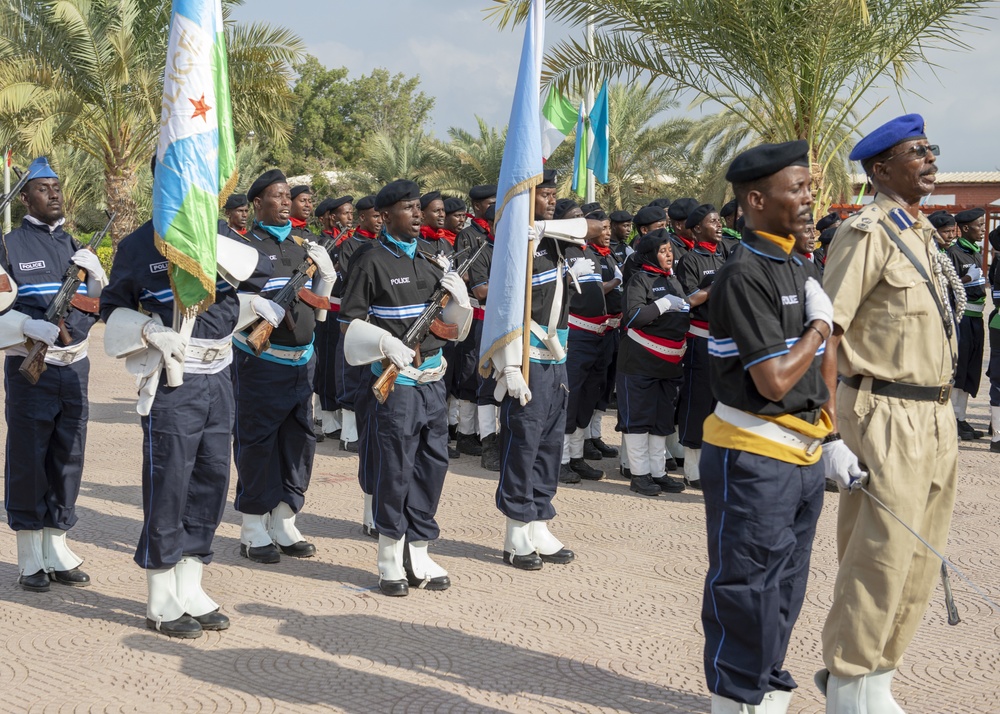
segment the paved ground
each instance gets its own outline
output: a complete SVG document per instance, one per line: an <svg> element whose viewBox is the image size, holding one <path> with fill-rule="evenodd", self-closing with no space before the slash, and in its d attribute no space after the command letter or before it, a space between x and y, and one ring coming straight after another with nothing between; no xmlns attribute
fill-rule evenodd
<svg viewBox="0 0 1000 714"><path fill-rule="evenodd" d="M622 479L559 489L554 530L579 555L575 563L526 574L500 561L504 522L492 503L496 479L467 456L453 463L439 513L443 536L432 551L451 574L454 586L445 593L414 592L406 599L388 599L376 593L375 542L360 535L361 495L355 479L356 462L328 442L319 445L313 482L299 526L320 550L315 559L254 567L238 556L238 515L229 508L216 540L216 560L206 571L206 588L232 617L233 629L191 641L172 640L144 629L145 577L131 559L140 524L140 430L129 383L120 367L103 356L101 326L95 330L88 457L73 544L95 581L89 589L54 586L49 594L29 594L17 588L15 540L11 531L0 537L0 624L0 712L466 712L707 712L710 704L702 678L699 611L706 549L702 500L696 492L651 499L631 495ZM962 624L948 627L940 586L898 678L897 696L909 713L1000 712L1000 618L963 583L953 580ZM987 592L1000 597L1000 456L990 454L986 441L961 447L959 496L949 546L951 557ZM834 527L838 497L829 494L816 539L809 591L789 652L788 667L800 684L791 711L822 712L822 703L810 680L820 664L818 639L835 576ZM971 421L984 430L988 409L981 398L972 406Z"/></svg>

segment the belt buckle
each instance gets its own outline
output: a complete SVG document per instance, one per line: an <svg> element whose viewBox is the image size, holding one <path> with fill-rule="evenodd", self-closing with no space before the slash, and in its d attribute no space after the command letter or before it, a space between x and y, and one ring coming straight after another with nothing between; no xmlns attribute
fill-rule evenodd
<svg viewBox="0 0 1000 714"><path fill-rule="evenodd" d="M597 326L596 334L603 336L607 330L608 326L606 323L602 323L602 324Z"/></svg>
<svg viewBox="0 0 1000 714"><path fill-rule="evenodd" d="M216 360L220 352L220 348L216 347L206 348L201 358L201 362L211 362Z"/></svg>
<svg viewBox="0 0 1000 714"><path fill-rule="evenodd" d="M940 387L939 393L937 399L937 403L942 405L950 403L950 398L953 387L953 384L947 384Z"/></svg>
<svg viewBox="0 0 1000 714"><path fill-rule="evenodd" d="M823 439L813 439L805 450L805 454L810 457L819 449L823 442Z"/></svg>

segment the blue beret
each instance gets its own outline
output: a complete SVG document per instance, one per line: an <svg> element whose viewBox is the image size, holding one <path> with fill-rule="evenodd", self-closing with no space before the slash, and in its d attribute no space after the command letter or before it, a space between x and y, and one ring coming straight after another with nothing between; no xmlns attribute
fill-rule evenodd
<svg viewBox="0 0 1000 714"><path fill-rule="evenodd" d="M412 181L401 179L397 179L384 186L377 194L375 200L375 207L380 210L388 208L398 202L406 200L420 199L420 190L418 184Z"/></svg>
<svg viewBox="0 0 1000 714"><path fill-rule="evenodd" d="M465 203L461 198L449 197L444 200L445 214L452 214L460 211L464 212L468 209Z"/></svg>
<svg viewBox="0 0 1000 714"><path fill-rule="evenodd" d="M638 211L633 218L633 222L636 227L651 225L660 221L666 221L667 215L663 208L655 206L645 206Z"/></svg>
<svg viewBox="0 0 1000 714"><path fill-rule="evenodd" d="M225 203L224 208L225 211L230 211L248 205L247 195L243 194L231 194Z"/></svg>
<svg viewBox="0 0 1000 714"><path fill-rule="evenodd" d="M955 214L955 222L960 225L971 223L977 220L981 217L985 215L985 210L981 208L974 208L961 211Z"/></svg>
<svg viewBox="0 0 1000 714"><path fill-rule="evenodd" d="M363 211L375 208L375 195L366 195L355 203L355 208L359 211Z"/></svg>
<svg viewBox="0 0 1000 714"><path fill-rule="evenodd" d="M805 139L777 144L763 144L755 146L737 155L730 165L725 177L727 181L736 184L748 183L771 176L790 166L809 167L809 144Z"/></svg>
<svg viewBox="0 0 1000 714"><path fill-rule="evenodd" d="M685 227L689 229L693 228L699 224L709 215L718 211L713 204L702 204L697 207L688 214L685 223Z"/></svg>
<svg viewBox="0 0 1000 714"><path fill-rule="evenodd" d="M47 178L58 179L58 176L50 166L46 157L37 157L29 166L27 172L28 180Z"/></svg>
<svg viewBox="0 0 1000 714"><path fill-rule="evenodd" d="M863 161L879 154L901 142L909 139L926 138L924 133L925 124L921 114L908 114L894 119L882 125L867 135L854 147L849 156L850 160Z"/></svg>
<svg viewBox="0 0 1000 714"><path fill-rule="evenodd" d="M265 172L255 180L247 192L248 201L253 201L269 186L276 183L288 183L285 175L278 169L272 169Z"/></svg>
<svg viewBox="0 0 1000 714"><path fill-rule="evenodd" d="M667 214L670 219L676 221L686 220L693 211L698 208L699 203L695 198L679 198L672 202L667 210Z"/></svg>
<svg viewBox="0 0 1000 714"><path fill-rule="evenodd" d="M618 210L611 213L609 219L610 217L611 222L620 223L625 223L633 221L633 216L628 212L624 210Z"/></svg>

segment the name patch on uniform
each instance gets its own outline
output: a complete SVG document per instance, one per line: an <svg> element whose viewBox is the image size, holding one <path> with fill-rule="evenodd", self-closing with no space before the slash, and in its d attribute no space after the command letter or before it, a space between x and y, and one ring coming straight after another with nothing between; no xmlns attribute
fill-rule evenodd
<svg viewBox="0 0 1000 714"><path fill-rule="evenodd" d="M536 251L533 255L537 258L541 258L548 257L547 251L543 250L541 251Z"/></svg>
<svg viewBox="0 0 1000 714"><path fill-rule="evenodd" d="M389 281L391 285L398 285L409 284L410 280L409 276L403 276L405 277L393 278Z"/></svg>
<svg viewBox="0 0 1000 714"><path fill-rule="evenodd" d="M168 261L161 261L163 262L154 263L149 265L149 269L151 273L166 272L168 269Z"/></svg>
<svg viewBox="0 0 1000 714"><path fill-rule="evenodd" d="M654 292L659 292L664 291L667 289L664 287L653 287L652 290Z"/></svg>
<svg viewBox="0 0 1000 714"><path fill-rule="evenodd" d="M798 295L782 295L781 300L783 305L795 305L799 304L799 300Z"/></svg>
<svg viewBox="0 0 1000 714"><path fill-rule="evenodd" d="M21 271L29 271L46 268L46 264L44 260L25 263L19 263L19 267Z"/></svg>
<svg viewBox="0 0 1000 714"><path fill-rule="evenodd" d="M277 256L275 255L270 255L268 256L269 260L273 262L277 260Z"/></svg>
<svg viewBox="0 0 1000 714"><path fill-rule="evenodd" d="M714 275L716 272L715 268L710 270L707 270L703 271L703 276L708 275Z"/></svg>

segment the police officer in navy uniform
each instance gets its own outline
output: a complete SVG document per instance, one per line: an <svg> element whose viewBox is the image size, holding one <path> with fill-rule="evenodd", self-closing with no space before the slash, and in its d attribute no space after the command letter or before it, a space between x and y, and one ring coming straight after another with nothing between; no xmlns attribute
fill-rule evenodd
<svg viewBox="0 0 1000 714"><path fill-rule="evenodd" d="M954 216L960 234L957 240L947 250L957 273L964 285L966 294L966 307L964 315L960 316L958 332L958 356L952 400L955 411L959 438L972 441L985 435L971 426L966 419L968 400L978 394L983 370L985 335L983 315L986 301L986 277L982 268L982 242L985 235L985 211L981 208L962 210Z"/></svg>
<svg viewBox="0 0 1000 714"><path fill-rule="evenodd" d="M226 219L220 219L219 234L234 237L240 237L246 234L249 216L249 203L245 194L231 194L224 204L223 209Z"/></svg>
<svg viewBox="0 0 1000 714"><path fill-rule="evenodd" d="M28 179L19 196L28 211L21 225L4 237L0 246L0 268L14 284L0 295L0 347L6 350L5 373L7 441L6 445L5 506L9 526L16 532L19 576L18 584L26 591L48 592L50 581L71 586L88 586L91 578L79 568L83 561L66 545L67 533L78 521L75 507L82 480L88 416L88 334L98 316L72 306L64 321L69 343L60 341L60 328L42 318L61 286L66 271L75 265L87 272L86 284L78 291L97 299L108 279L96 255L85 249L64 229L63 200L60 181L45 157L39 157L28 167ZM46 367L35 385L18 372L34 342L47 344Z"/></svg>
<svg viewBox="0 0 1000 714"><path fill-rule="evenodd" d="M259 563L278 563L282 554L297 557L312 557L316 548L304 539L295 525L296 514L302 509L311 476L316 439L313 429L312 398L315 368L313 335L317 319L325 319L326 315L298 300L291 307L295 328L290 330L283 321L285 310L270 300L288 282L307 257L317 267L310 284L315 294L329 298L336 278L331 259L323 245L294 238L289 214L291 199L286 177L276 168L261 174L246 194L254 206L255 221L246 238L249 244L269 259L275 269L258 294L243 300L256 316L274 326L269 346L257 357L247 343L248 329L241 326L232 339L235 351L233 377L236 406L234 452L238 477L234 507L242 514L241 555Z"/></svg>
<svg viewBox="0 0 1000 714"><path fill-rule="evenodd" d="M378 554L379 588L387 597L407 596L410 586L441 591L451 586L447 572L429 557L428 545L440 532L435 516L448 465L447 392L442 379L447 368L441 353L446 341L431 331L414 350L401 341L413 321L422 314L439 283L452 297L441 312L442 321L456 325L459 339L464 339L472 321L466 285L457 272L444 272L439 263L418 248L421 220L419 187L413 181L397 180L383 187L376 196L376 206L383 214L384 230L371 249L357 255L351 267L340 314L346 360L351 364L369 364L373 375L380 375L389 361L400 370L385 403L379 403L370 388L362 391L360 412L367 417L361 431L361 459L374 487L374 516L379 538Z"/></svg>
<svg viewBox="0 0 1000 714"><path fill-rule="evenodd" d="M306 185L297 185L290 188L291 206L289 214L293 235L311 240L315 237L308 229L308 222L313 212L313 201L311 188Z"/></svg>
<svg viewBox="0 0 1000 714"><path fill-rule="evenodd" d="M713 204L703 204L689 213L684 226L693 233L694 245L677 263L676 272L691 306L690 325L684 362L684 376L679 395L677 413L679 442L684 448L684 480L687 487L700 488L699 464L703 423L715 405L712 397L708 348L709 326L709 306L712 284L718 271L725 262L727 254L722 246L722 229L720 217Z"/></svg>
<svg viewBox="0 0 1000 714"><path fill-rule="evenodd" d="M807 141L757 145L736 157L727 172L746 220L741 246L716 274L709 303L711 382L717 406L704 425L700 472L705 501L709 561L701 616L705 633L704 666L714 714L737 714L751 711L786 712L796 684L784 664L789 638L804 599L813 538L823 503L824 484L823 439L831 432L831 419L823 409L830 396L820 371L824 345L832 330L833 306L817 281L809 278L792 252L811 216L809 149Z"/></svg>
<svg viewBox="0 0 1000 714"><path fill-rule="evenodd" d="M101 316L106 321L105 347L110 356L125 358L126 368L142 380L138 407L143 433L142 455L143 524L133 559L146 571L148 588L147 626L170 636L186 638L199 637L203 630L227 630L230 621L202 588L203 568L213 560L213 540L224 511L230 472L232 434L235 410L230 368L233 359L232 338L241 311L235 285L250 291L261 287L273 268L270 261L249 246L241 235L218 237L215 303L197 316L188 338L173 330L174 302L167 262L155 246L152 220L121 240L116 254L111 281L101 296Z"/></svg>
<svg viewBox="0 0 1000 714"><path fill-rule="evenodd" d="M633 242L633 246L637 246L637 241L649 232L667 227L667 213L662 207L649 205L638 210L632 220L638 235ZM622 265L623 280L626 285L634 273L641 268L637 257L633 253L628 255Z"/></svg>
<svg viewBox="0 0 1000 714"><path fill-rule="evenodd" d="M632 231L632 226L633 216L628 211L618 210L611 213L609 216L611 227L611 234L610 247L615 256L619 267L626 260L629 247L628 241Z"/></svg>

